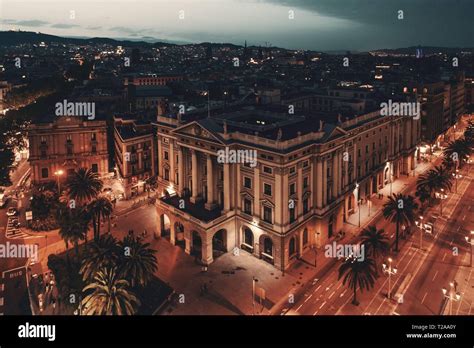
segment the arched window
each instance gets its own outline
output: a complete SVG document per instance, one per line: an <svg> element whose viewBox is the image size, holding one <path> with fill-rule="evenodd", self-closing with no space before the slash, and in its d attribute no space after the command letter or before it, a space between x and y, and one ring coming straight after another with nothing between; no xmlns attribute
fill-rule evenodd
<svg viewBox="0 0 474 348"><path fill-rule="evenodd" d="M294 255L296 252L296 246L295 239L293 236L290 240L289 245L289 255L290 257Z"/></svg>
<svg viewBox="0 0 474 348"><path fill-rule="evenodd" d="M305 247L308 243L308 231L306 227L303 232L303 244Z"/></svg>
<svg viewBox="0 0 474 348"><path fill-rule="evenodd" d="M244 243L252 247L253 247L254 242L254 238L253 233L249 228L245 228L244 233Z"/></svg>
<svg viewBox="0 0 474 348"><path fill-rule="evenodd" d="M268 255L273 256L273 243L271 239L267 237L267 238L264 239L264 253Z"/></svg>

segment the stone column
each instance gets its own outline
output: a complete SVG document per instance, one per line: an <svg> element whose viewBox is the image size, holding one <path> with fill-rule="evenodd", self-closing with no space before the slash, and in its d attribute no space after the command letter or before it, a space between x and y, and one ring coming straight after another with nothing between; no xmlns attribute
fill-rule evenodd
<svg viewBox="0 0 474 348"><path fill-rule="evenodd" d="M223 166L224 178L223 182L224 196L224 211L229 211L231 207L230 194L230 187L231 183L230 178L230 164L228 163L224 163Z"/></svg>
<svg viewBox="0 0 474 348"><path fill-rule="evenodd" d="M174 184L175 184L175 161L176 161L174 153L174 145L172 140L170 140L170 150L169 154L170 158L170 182Z"/></svg>
<svg viewBox="0 0 474 348"><path fill-rule="evenodd" d="M283 169L281 168L276 168L274 169L275 175L275 185L272 192L275 196L275 206L274 215L273 219L275 224L281 226L283 221L282 212L282 204L284 204L286 209L288 208L288 203L282 201L282 179Z"/></svg>
<svg viewBox="0 0 474 348"><path fill-rule="evenodd" d="M180 146L178 146L178 175L179 195L182 196L185 186L184 159L183 152L183 148Z"/></svg>
<svg viewBox="0 0 474 348"><path fill-rule="evenodd" d="M253 187L254 194L253 211L253 215L259 218L261 218L260 207L260 171L259 166L256 166L254 170L254 189Z"/></svg>
<svg viewBox="0 0 474 348"><path fill-rule="evenodd" d="M212 263L213 261L213 257L212 238L210 241L208 237L204 238L200 237L202 238L202 251L201 249L202 258L201 260L203 264L208 265Z"/></svg>
<svg viewBox="0 0 474 348"><path fill-rule="evenodd" d="M174 224L173 224L171 220L170 223L170 243L173 245L177 244L175 243L176 237L176 233Z"/></svg>
<svg viewBox="0 0 474 348"><path fill-rule="evenodd" d="M298 165L297 182L297 191L298 203L296 217L298 220L298 217L303 215L303 198L302 200L303 194L303 170L301 161Z"/></svg>
<svg viewBox="0 0 474 348"><path fill-rule="evenodd" d="M157 172L159 177L162 178L163 178L163 172L162 168L163 164L162 151L161 137L158 137L157 145L158 157L158 168Z"/></svg>
<svg viewBox="0 0 474 348"><path fill-rule="evenodd" d="M328 191L327 188L327 162L324 158L322 165L322 207L326 206L327 204L328 197L327 196Z"/></svg>
<svg viewBox="0 0 474 348"><path fill-rule="evenodd" d="M192 156L192 196L190 200L192 203L196 203L198 200L198 194L199 188L198 190L199 185L198 180L198 164L197 151L195 150L191 150Z"/></svg>
<svg viewBox="0 0 474 348"><path fill-rule="evenodd" d="M332 198L337 198L338 194L338 156L337 149L336 151L333 155L333 170L332 177L333 181Z"/></svg>
<svg viewBox="0 0 474 348"><path fill-rule="evenodd" d="M323 204L322 205L323 197L323 165L321 159L319 159L317 163L316 187L317 206L318 208L322 208Z"/></svg>
<svg viewBox="0 0 474 348"><path fill-rule="evenodd" d="M211 210L215 207L214 200L214 186L213 171L212 156L209 154L207 154L207 201L205 205L206 210Z"/></svg>

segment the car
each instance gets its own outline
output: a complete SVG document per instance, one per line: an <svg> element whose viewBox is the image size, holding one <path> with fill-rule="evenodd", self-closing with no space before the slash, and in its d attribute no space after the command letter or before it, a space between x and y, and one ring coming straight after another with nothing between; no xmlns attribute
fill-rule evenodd
<svg viewBox="0 0 474 348"><path fill-rule="evenodd" d="M9 209L8 207L7 214L6 212L7 216L13 216L17 215L18 212L17 211L14 207L10 207Z"/></svg>

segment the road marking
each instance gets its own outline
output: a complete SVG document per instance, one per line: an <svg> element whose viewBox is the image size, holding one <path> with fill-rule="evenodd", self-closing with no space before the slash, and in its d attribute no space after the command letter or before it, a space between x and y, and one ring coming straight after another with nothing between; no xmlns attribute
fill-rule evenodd
<svg viewBox="0 0 474 348"><path fill-rule="evenodd" d="M316 310L313 314L314 315L316 315L319 310L320 309Z"/></svg>
<svg viewBox="0 0 474 348"><path fill-rule="evenodd" d="M319 291L319 287L320 289L322 285L319 285L315 290L313 293L317 291L318 289Z"/></svg>
<svg viewBox="0 0 474 348"><path fill-rule="evenodd" d="M311 298L313 294L312 294L308 296L304 302L305 303Z"/></svg>
<svg viewBox="0 0 474 348"><path fill-rule="evenodd" d="M432 279L433 282L436 277L438 273L438 269L435 273L435 274Z"/></svg>
<svg viewBox="0 0 474 348"><path fill-rule="evenodd" d="M302 309L300 308L304 305L302 304L294 311L298 312L300 310L298 309Z"/></svg>
<svg viewBox="0 0 474 348"><path fill-rule="evenodd" d="M326 301L324 301L319 308L320 310L326 303Z"/></svg>
<svg viewBox="0 0 474 348"><path fill-rule="evenodd" d="M461 225L459 225L457 229L457 231L458 233L461 228Z"/></svg>
<svg viewBox="0 0 474 348"><path fill-rule="evenodd" d="M451 247L454 241L454 238L453 238L450 243L450 245Z"/></svg>
<svg viewBox="0 0 474 348"><path fill-rule="evenodd" d="M421 303L422 305L427 295L427 292L426 292L423 297Z"/></svg>
<svg viewBox="0 0 474 348"><path fill-rule="evenodd" d="M334 291L329 295L328 299L330 299L335 293L335 291Z"/></svg>
<svg viewBox="0 0 474 348"><path fill-rule="evenodd" d="M466 217L466 215L464 215L462 219L464 221Z"/></svg>
<svg viewBox="0 0 474 348"><path fill-rule="evenodd" d="M442 261L444 261L447 254L446 252L443 256Z"/></svg>
<svg viewBox="0 0 474 348"><path fill-rule="evenodd" d="M348 289L345 290L341 293L339 297L343 297L345 294L347 290Z"/></svg>
<svg viewBox="0 0 474 348"><path fill-rule="evenodd" d="M342 283L341 282L339 286L338 286L336 290L338 290L342 287Z"/></svg>

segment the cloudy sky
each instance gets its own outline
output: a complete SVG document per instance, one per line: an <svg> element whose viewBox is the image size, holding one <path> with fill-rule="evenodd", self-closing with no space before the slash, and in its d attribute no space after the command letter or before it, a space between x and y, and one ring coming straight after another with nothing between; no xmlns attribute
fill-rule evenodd
<svg viewBox="0 0 474 348"><path fill-rule="evenodd" d="M64 36L76 36L124 38L137 39L150 38L189 42L230 42L240 44L247 40L249 44L262 45L268 44L293 49L336 50L368 50L378 48L392 48L419 45L474 47L474 0L0 0L0 30L17 29L35 31ZM403 11L403 19L398 19L399 11Z"/></svg>

